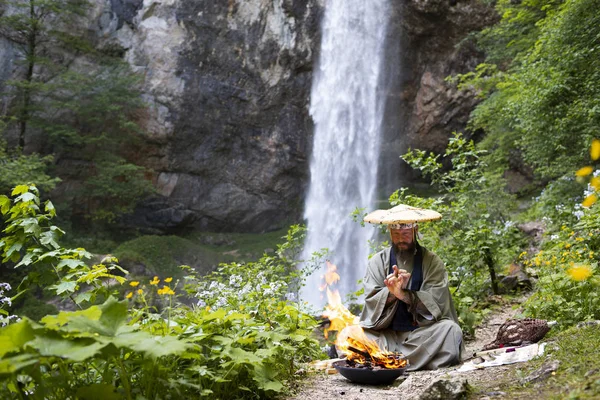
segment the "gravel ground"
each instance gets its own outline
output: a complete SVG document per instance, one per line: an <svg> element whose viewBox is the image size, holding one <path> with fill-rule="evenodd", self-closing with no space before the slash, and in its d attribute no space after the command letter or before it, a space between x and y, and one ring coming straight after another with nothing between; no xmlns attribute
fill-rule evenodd
<svg viewBox="0 0 600 400"><path fill-rule="evenodd" d="M494 367L462 373L453 373L459 366L430 371L419 371L411 372L397 379L392 385L382 386L359 385L351 382L338 374L328 375L324 372L319 372L307 380L294 396L287 399L292 400L316 399L375 400L382 400L389 399L402 400L417 399L422 392L434 381L445 376L453 378L466 378L470 384L475 385L486 382L496 381L500 375L505 373L510 367L506 366ZM484 345L494 340L500 325L517 314L519 310L511 308L513 304L519 304L528 297L522 296L510 304L504 305L500 311L491 313L475 331L475 340L466 343L466 355L471 355L476 351L481 350ZM488 394L490 398L500 395L492 392Z"/></svg>

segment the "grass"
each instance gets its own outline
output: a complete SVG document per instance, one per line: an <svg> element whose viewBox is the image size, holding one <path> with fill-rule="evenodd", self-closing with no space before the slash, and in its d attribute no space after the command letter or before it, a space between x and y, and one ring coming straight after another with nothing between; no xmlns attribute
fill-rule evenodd
<svg viewBox="0 0 600 400"><path fill-rule="evenodd" d="M525 364L515 364L507 375L489 383L490 387L484 386L476 387L470 398L479 398L499 387L501 391L507 394L502 398L511 399L596 399L600 398L600 367L598 363L600 356L600 325L595 325L579 328L574 327L559 333L547 341L546 351L545 355ZM539 382L523 384L523 379L546 363L557 359L560 363L557 371L548 378Z"/></svg>
<svg viewBox="0 0 600 400"><path fill-rule="evenodd" d="M112 253L120 260L122 266L127 269L135 269L136 265L143 265L148 272L162 277L167 276L179 277L183 275L179 265L189 265L195 268L201 275L209 272L220 263L248 261L253 261L259 258L265 251L274 251L279 243L283 242L282 238L288 230L281 230L264 234L254 234L214 233L198 232L189 234L185 237L146 235L125 242L119 245Z"/></svg>

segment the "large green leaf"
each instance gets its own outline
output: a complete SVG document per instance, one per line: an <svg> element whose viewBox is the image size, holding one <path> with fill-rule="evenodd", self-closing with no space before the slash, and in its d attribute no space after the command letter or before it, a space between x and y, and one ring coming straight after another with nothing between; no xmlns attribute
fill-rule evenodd
<svg viewBox="0 0 600 400"><path fill-rule="evenodd" d="M127 301L119 302L111 296L105 303L98 307L102 313L98 319L91 319L83 315L77 315L70 319L67 328L69 330L94 334L112 337L119 333L132 331L134 328L126 325L127 315Z"/></svg>
<svg viewBox="0 0 600 400"><path fill-rule="evenodd" d="M147 356L154 358L171 355L179 355L186 351L191 346L175 337L169 336L153 336L146 332L141 331L139 332L132 332L120 334L110 339L109 342L119 348L123 347L143 353ZM99 340L103 340L101 337Z"/></svg>
<svg viewBox="0 0 600 400"><path fill-rule="evenodd" d="M70 269L74 269L81 266L85 266L85 264L82 260L76 259L63 259L58 263L57 267L60 271L65 266L69 268Z"/></svg>
<svg viewBox="0 0 600 400"><path fill-rule="evenodd" d="M248 363L257 364L262 363L263 359L250 352L244 350L240 348L233 347L228 350L226 354L238 363Z"/></svg>
<svg viewBox="0 0 600 400"><path fill-rule="evenodd" d="M3 357L7 353L19 350L24 344L34 339L34 331L28 319L24 319L19 322L0 329L0 357Z"/></svg>
<svg viewBox="0 0 600 400"><path fill-rule="evenodd" d="M57 315L49 315L42 318L41 322L48 328L57 330L58 329L70 322L75 318L79 316L91 320L95 321L99 320L102 314L102 310L97 306L93 306L83 310L79 311L67 312L61 312Z"/></svg>
<svg viewBox="0 0 600 400"><path fill-rule="evenodd" d="M59 295L65 292L72 293L76 290L77 286L77 282L73 281L61 281L58 285L53 285L49 288L55 290L57 295Z"/></svg>
<svg viewBox="0 0 600 400"><path fill-rule="evenodd" d="M28 343L28 345L37 350L44 356L54 356L69 359L78 362L83 361L97 354L105 345L105 344L92 341L93 340L72 339L54 338L47 336L41 336Z"/></svg>
<svg viewBox="0 0 600 400"><path fill-rule="evenodd" d="M265 391L271 391L280 392L283 388L283 384L279 381L275 379L276 374L270 366L262 364L258 365L255 365L253 379L257 384L259 388Z"/></svg>

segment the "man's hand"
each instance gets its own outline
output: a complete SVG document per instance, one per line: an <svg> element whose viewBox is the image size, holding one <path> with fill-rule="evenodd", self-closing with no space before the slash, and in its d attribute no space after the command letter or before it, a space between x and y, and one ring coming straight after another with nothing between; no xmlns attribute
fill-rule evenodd
<svg viewBox="0 0 600 400"><path fill-rule="evenodd" d="M390 293L400 300L408 304L410 303L410 297L405 289L406 289L411 276L412 275L403 269L399 269L395 264L392 268L393 268L393 273L387 276L384 282Z"/></svg>

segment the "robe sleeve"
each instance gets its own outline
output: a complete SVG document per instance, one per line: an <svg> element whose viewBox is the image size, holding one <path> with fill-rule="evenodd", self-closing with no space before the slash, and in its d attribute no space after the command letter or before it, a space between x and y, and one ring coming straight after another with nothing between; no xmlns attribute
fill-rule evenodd
<svg viewBox="0 0 600 400"><path fill-rule="evenodd" d="M384 284L384 280L387 275L387 267L389 263L388 257L385 251L375 254L369 261L366 273L363 280L365 297L365 302L363 310L360 317L360 325L364 328L368 328L376 330L381 330L387 328L391 323L398 304L397 300L386 305L386 301L390 292ZM387 253L390 253L388 248Z"/></svg>
<svg viewBox="0 0 600 400"><path fill-rule="evenodd" d="M438 321L444 319L450 319L457 322L456 312L455 312L448 286L448 276L443 262L438 256L431 252L427 251L427 255L423 261L424 278L420 290L413 292L417 296L419 300L433 316L433 322ZM425 325L433 323L425 318L419 318L419 325L422 321Z"/></svg>

